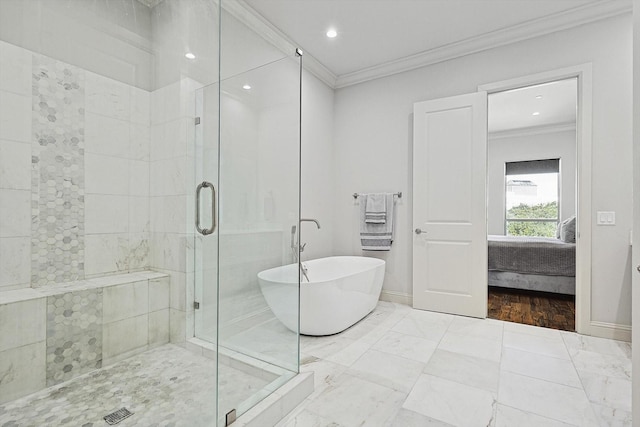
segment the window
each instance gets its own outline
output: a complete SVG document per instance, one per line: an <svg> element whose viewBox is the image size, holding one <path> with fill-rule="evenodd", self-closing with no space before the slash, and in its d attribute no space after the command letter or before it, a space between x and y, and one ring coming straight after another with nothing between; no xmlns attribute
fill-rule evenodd
<svg viewBox="0 0 640 427"><path fill-rule="evenodd" d="M555 237L556 230L559 219L559 204L560 200L559 193L559 159L549 159L545 160L538 160L506 163L505 173L506 199L505 230L507 235L516 236L528 236Z"/></svg>

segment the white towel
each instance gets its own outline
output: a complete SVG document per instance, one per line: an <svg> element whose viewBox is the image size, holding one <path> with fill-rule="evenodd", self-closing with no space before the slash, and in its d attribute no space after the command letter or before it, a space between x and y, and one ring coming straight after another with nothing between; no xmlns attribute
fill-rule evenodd
<svg viewBox="0 0 640 427"><path fill-rule="evenodd" d="M374 194L366 194L362 196L366 199L365 204L365 222L373 224L384 224L386 221L386 193L376 193Z"/></svg>
<svg viewBox="0 0 640 427"><path fill-rule="evenodd" d="M370 223L366 221L366 200L361 200L360 205L360 234L362 249L374 251L390 251L393 238L393 211L394 201L393 192L384 194L386 218L384 223Z"/></svg>

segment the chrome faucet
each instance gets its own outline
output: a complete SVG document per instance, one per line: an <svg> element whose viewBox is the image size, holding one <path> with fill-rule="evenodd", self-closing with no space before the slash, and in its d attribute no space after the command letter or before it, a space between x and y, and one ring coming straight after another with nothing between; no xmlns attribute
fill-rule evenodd
<svg viewBox="0 0 640 427"><path fill-rule="evenodd" d="M308 281L306 282L310 282L310 281L307 274L308 270L308 268L305 263L301 262L300 265L300 269L304 278Z"/></svg>
<svg viewBox="0 0 640 427"><path fill-rule="evenodd" d="M316 219L310 219L302 218L301 217L300 222L314 222L319 230L321 227L319 221Z"/></svg>

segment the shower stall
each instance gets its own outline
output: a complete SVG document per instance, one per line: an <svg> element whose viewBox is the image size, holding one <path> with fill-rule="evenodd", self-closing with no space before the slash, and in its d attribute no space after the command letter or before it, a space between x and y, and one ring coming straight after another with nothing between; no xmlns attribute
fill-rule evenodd
<svg viewBox="0 0 640 427"><path fill-rule="evenodd" d="M108 424L182 426L271 425L312 391L312 377L299 374L299 334L284 327L270 310L259 288L258 272L290 263L299 245L301 90L302 51L275 45L252 28L256 15L234 0L0 0L0 426L96 426ZM298 287L285 290L292 293L290 312L299 317Z"/></svg>

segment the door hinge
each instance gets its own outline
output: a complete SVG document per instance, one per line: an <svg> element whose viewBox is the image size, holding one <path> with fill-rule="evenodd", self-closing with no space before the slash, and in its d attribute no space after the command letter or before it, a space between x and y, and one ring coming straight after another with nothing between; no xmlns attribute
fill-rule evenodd
<svg viewBox="0 0 640 427"><path fill-rule="evenodd" d="M201 119L200 117L196 117L195 120L195 125L199 125L201 123Z"/></svg>
<svg viewBox="0 0 640 427"><path fill-rule="evenodd" d="M194 301L193 306L195 310L198 310L200 307L200 303L196 301Z"/></svg>
<svg viewBox="0 0 640 427"><path fill-rule="evenodd" d="M237 418L236 413L236 409L233 409L227 413L225 419L225 426L228 426L235 422Z"/></svg>

